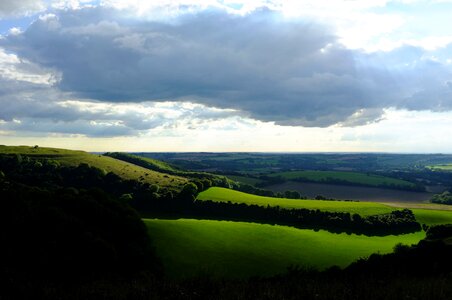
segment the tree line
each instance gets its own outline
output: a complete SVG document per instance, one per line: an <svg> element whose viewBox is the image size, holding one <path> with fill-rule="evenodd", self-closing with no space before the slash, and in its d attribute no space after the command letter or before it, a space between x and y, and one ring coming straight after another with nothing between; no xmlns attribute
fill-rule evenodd
<svg viewBox="0 0 452 300"><path fill-rule="evenodd" d="M0 276L7 276L9 280L24 280L29 277L39 277L43 279L60 280L72 280L102 276L106 274L122 274L135 273L145 269L158 273L163 270L153 250L147 229L137 212L128 205L119 201L99 188L81 189L57 186L32 186L13 181L6 176L0 179L0 256Z"/></svg>
<svg viewBox="0 0 452 300"><path fill-rule="evenodd" d="M328 177L320 180L316 180L302 177L299 178L287 179L282 176L275 176L261 175L263 176L257 177L263 181L255 185L259 187L262 187L284 183L288 181L303 182L313 183L332 184L344 185L351 186L355 186L372 187L392 189L401 190L421 192L425 192L425 187L418 183L413 183L413 185L407 185L409 184L401 185L403 184L385 183L375 184L375 185L356 182L353 182L343 179Z"/></svg>
<svg viewBox="0 0 452 300"><path fill-rule="evenodd" d="M431 199L430 201L433 203L442 204L452 205L452 195L450 191L444 191L444 192L439 194L435 194Z"/></svg>

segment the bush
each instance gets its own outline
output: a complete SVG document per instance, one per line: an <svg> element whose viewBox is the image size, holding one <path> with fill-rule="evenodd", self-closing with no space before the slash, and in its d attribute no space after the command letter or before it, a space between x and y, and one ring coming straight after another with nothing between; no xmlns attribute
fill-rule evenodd
<svg viewBox="0 0 452 300"><path fill-rule="evenodd" d="M452 194L448 191L446 191L440 194L436 194L432 197L431 201L432 203L445 204L452 205Z"/></svg>

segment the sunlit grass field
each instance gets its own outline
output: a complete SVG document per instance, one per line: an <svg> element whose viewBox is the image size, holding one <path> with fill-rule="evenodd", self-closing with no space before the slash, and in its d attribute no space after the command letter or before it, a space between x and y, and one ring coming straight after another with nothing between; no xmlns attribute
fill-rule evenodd
<svg viewBox="0 0 452 300"><path fill-rule="evenodd" d="M36 148L25 146L0 146L0 154L19 154L23 156L28 156L36 158L43 158L56 160L63 165L72 166L77 166L81 163L86 163L91 166L96 167L107 172L112 172L124 179L131 179L152 184L157 184L162 187L166 187L173 190L180 190L181 186L189 180L182 177L165 174L157 172L126 162L102 155L88 153L83 151L77 151L53 148L46 148L40 147Z"/></svg>
<svg viewBox="0 0 452 300"><path fill-rule="evenodd" d="M289 266L293 265L323 269L335 265L344 267L361 257L366 257L373 253L389 253L397 243L414 244L424 237L424 232L396 236L374 237L369 237L362 235L335 234L321 230L317 232L305 229L297 229L290 227L238 222L184 219L173 220L144 219L158 256L162 259L166 272L173 277L184 277L195 276L199 274L210 274L221 277L240 278L252 276L269 276L284 272Z"/></svg>
<svg viewBox="0 0 452 300"><path fill-rule="evenodd" d="M286 208L296 208L317 209L334 212L345 212L356 213L364 216L387 213L404 207L404 203L398 203L397 207L375 202L359 202L337 201L311 200L299 200L265 197L249 194L225 188L213 187L199 194L197 200L210 200L218 202L227 202L251 204L263 206L278 206ZM433 204L423 205L427 208L411 208L411 204L406 204L407 208L412 209L418 221L422 224L434 225L439 224L452 224L452 210L443 210L444 205L439 205ZM422 207L422 205L417 205L418 207ZM433 208L438 207L438 209Z"/></svg>
<svg viewBox="0 0 452 300"><path fill-rule="evenodd" d="M433 169L431 170L448 171L452 171L452 163L447 163L449 164L440 164L428 166L428 168Z"/></svg>
<svg viewBox="0 0 452 300"><path fill-rule="evenodd" d="M329 179L344 181L357 184L364 185L372 186L391 185L414 187L414 184L407 181L389 177L363 173L356 172L334 171L292 171L290 172L284 172L271 174L268 176L275 177L281 177L288 180L302 179L317 182L323 182Z"/></svg>
<svg viewBox="0 0 452 300"><path fill-rule="evenodd" d="M448 210L442 210L422 209L412 209L415 215L418 222L422 224L432 225L447 224L452 224L452 211Z"/></svg>
<svg viewBox="0 0 452 300"><path fill-rule="evenodd" d="M295 208L318 209L333 212L342 212L357 213L363 216L388 213L395 209L384 204L369 202L330 201L318 200L297 200L281 198L266 197L249 194L229 189L217 187L213 187L198 194L198 200L210 200L218 202L226 202L230 201L234 203L244 203L249 205L272 206L279 206L285 208Z"/></svg>

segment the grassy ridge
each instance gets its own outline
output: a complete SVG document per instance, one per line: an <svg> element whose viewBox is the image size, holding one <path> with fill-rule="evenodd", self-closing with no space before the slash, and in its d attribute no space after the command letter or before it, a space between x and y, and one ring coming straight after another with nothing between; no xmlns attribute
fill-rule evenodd
<svg viewBox="0 0 452 300"><path fill-rule="evenodd" d="M19 154L23 156L27 156L39 159L52 159L58 161L63 165L72 166L77 166L81 163L85 163L103 170L106 172L112 172L125 179L130 179L139 181L144 183L157 184L162 187L165 187L171 190L179 190L183 184L187 182L187 179L182 177L159 173L133 164L105 156L79 151L51 148L36 148L25 146L0 146L0 154Z"/></svg>
<svg viewBox="0 0 452 300"><path fill-rule="evenodd" d="M410 187L416 186L412 183L407 181L389 177L377 175L355 172L329 171L292 171L290 172L285 172L270 174L269 177L281 177L288 180L294 180L299 179L312 181L317 182L322 182L334 180L347 182L352 184L356 184L372 186L383 186L381 185L389 186L393 185L397 186Z"/></svg>
<svg viewBox="0 0 452 300"><path fill-rule="evenodd" d="M38 147L38 148L26 146L10 146L0 145L0 154L18 154L31 156L54 157L74 155L81 155L87 152L82 151L54 148Z"/></svg>
<svg viewBox="0 0 452 300"><path fill-rule="evenodd" d="M363 216L388 213L395 209L384 204L369 202L356 202L312 200L297 200L259 196L219 187L213 187L199 194L197 200L210 200L218 202L227 202L251 204L265 206L278 206L286 208L296 208L317 209L334 212L342 212L357 213Z"/></svg>
<svg viewBox="0 0 452 300"><path fill-rule="evenodd" d="M252 223L221 221L195 220L188 219L170 220L144 219L158 255L162 260L169 276L177 277L194 276L201 273L207 273L219 276L240 278L252 276L269 276L283 272L291 265L309 266L321 269L336 265L343 267L361 257L365 257L375 252L389 253L397 243L414 244L424 237L423 232L398 236L370 237L359 235L335 234L324 231L303 230L282 226L275 226Z"/></svg>
<svg viewBox="0 0 452 300"><path fill-rule="evenodd" d="M176 175L178 175L174 173L185 173L177 169L165 162L150 158L136 155L128 153L116 152L111 152L113 153L108 152L103 155L138 165L147 169L153 170L159 172Z"/></svg>

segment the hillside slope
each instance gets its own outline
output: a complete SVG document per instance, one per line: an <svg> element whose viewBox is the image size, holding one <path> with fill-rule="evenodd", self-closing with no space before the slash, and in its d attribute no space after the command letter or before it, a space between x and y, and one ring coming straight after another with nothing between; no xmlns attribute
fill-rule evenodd
<svg viewBox="0 0 452 300"><path fill-rule="evenodd" d="M197 200L211 200L217 202L221 202L244 203L249 205L272 206L278 206L284 208L292 208L319 209L324 211L357 213L363 216L390 213L393 209L384 204L368 202L331 201L315 200L297 200L281 198L267 197L259 196L219 187L214 187L202 192L198 196Z"/></svg>
<svg viewBox="0 0 452 300"><path fill-rule="evenodd" d="M290 266L295 265L322 269L336 265L344 267L359 258L366 257L376 252L389 253L398 242L409 245L416 243L426 235L422 232L395 236L375 237L343 233L339 234L330 233L322 230L317 232L313 230L299 229L283 226L240 222L186 219L170 220L144 219L145 223L152 239L157 253L161 259L169 276L176 277L195 276L201 274L210 274L214 276L236 278L244 278L252 276L269 276L284 272Z"/></svg>
<svg viewBox="0 0 452 300"><path fill-rule="evenodd" d="M23 158L28 157L36 159L51 159L59 162L60 164L68 166L77 166L81 163L85 163L105 171L106 173L111 172L116 174L122 178L136 180L143 183L156 184L169 190L179 191L188 180L184 177L166 174L151 170L120 160L114 158L101 155L93 154L82 151L77 151L64 149L39 147L19 146L6 146L0 145L0 155L19 155Z"/></svg>
<svg viewBox="0 0 452 300"><path fill-rule="evenodd" d="M217 202L222 202L243 203L250 205L269 206L278 206L284 208L301 208L334 212L343 212L356 213L364 216L388 213L396 208L412 208L417 220L422 224L432 225L443 224L452 224L452 211L447 209L451 206L430 204L431 205L420 205L413 207L400 202L397 206L387 204L372 202L329 201L321 200L297 200L281 198L267 197L259 196L219 187L214 187L202 192L198 195L197 200L203 201L210 200Z"/></svg>

